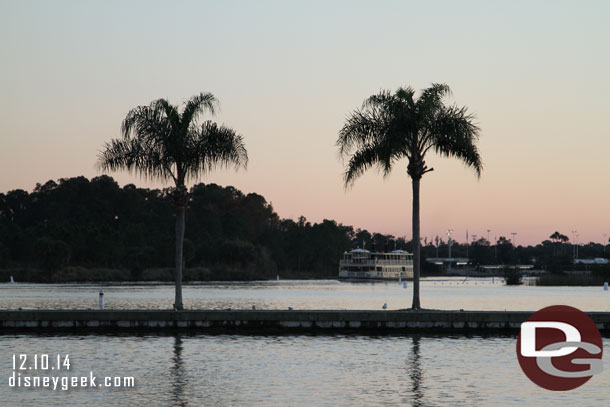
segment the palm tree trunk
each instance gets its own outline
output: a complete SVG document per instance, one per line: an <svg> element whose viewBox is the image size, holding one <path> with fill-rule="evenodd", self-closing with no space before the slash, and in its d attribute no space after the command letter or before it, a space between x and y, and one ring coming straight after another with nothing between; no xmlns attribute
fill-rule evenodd
<svg viewBox="0 0 610 407"><path fill-rule="evenodd" d="M413 288L413 298L412 309L416 310L420 309L420 192L420 179L412 178L412 185L413 198L412 209L412 225L413 247L413 269L414 273Z"/></svg>
<svg viewBox="0 0 610 407"><path fill-rule="evenodd" d="M175 299L174 308L177 310L183 310L182 289L183 259L183 248L185 224L185 206L177 205L176 208L176 250L175 289Z"/></svg>

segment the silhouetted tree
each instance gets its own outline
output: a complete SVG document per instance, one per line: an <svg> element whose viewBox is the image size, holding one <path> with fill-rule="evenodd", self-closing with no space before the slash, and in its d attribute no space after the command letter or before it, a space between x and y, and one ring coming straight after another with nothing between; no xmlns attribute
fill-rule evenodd
<svg viewBox="0 0 610 407"><path fill-rule="evenodd" d="M198 119L205 111L214 114L218 100L210 93L201 93L188 100L181 113L178 106L172 105L165 99L159 99L146 106L140 106L131 110L124 119L122 126L123 139L115 139L105 145L99 156L99 167L104 170L126 170L140 174L150 178L174 182L173 195L176 216L175 297L175 309L183 310L182 291L183 248L185 226L185 212L189 197L185 182L190 179L196 179L220 166L246 166L248 157L242 137L233 130L210 121L198 123Z"/></svg>
<svg viewBox="0 0 610 407"><path fill-rule="evenodd" d="M474 264L478 265L485 264L491 264L493 261L493 255L490 243L486 238L480 238L471 245L470 261Z"/></svg>
<svg viewBox="0 0 610 407"><path fill-rule="evenodd" d="M387 176L398 159L408 159L407 172L412 180L413 203L412 212L412 229L414 273L413 309L420 309L419 277L420 279L420 181L423 175L432 170L425 163L426 154L431 150L443 156L456 157L475 170L478 177L482 170L482 162L476 145L479 135L479 129L473 122L474 117L468 113L466 107L446 106L443 100L450 92L450 88L444 84L434 84L421 92L420 98L415 99L415 92L411 87L400 88L395 92L383 91L366 99L361 109L356 110L349 116L339 134L337 144L343 157L350 158L344 175L345 187L349 186L368 169L376 165Z"/></svg>
<svg viewBox="0 0 610 407"><path fill-rule="evenodd" d="M568 242L570 240L569 239L566 235L562 234L557 231L556 231L551 235L549 236L549 240L550 238L555 244L555 255L559 253L559 252L563 253L564 251L562 245Z"/></svg>

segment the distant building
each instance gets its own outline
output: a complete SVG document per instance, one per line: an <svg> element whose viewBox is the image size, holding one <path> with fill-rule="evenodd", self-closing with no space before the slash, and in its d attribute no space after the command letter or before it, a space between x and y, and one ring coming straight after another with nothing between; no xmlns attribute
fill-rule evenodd
<svg viewBox="0 0 610 407"><path fill-rule="evenodd" d="M427 262L439 266L443 271L452 270L457 271L467 269L469 262L469 258L426 258ZM476 269L483 272L497 272L502 271L506 268L516 268L522 271L535 269L533 264L506 265L502 264L497 264L495 265L479 265Z"/></svg>
<svg viewBox="0 0 610 407"><path fill-rule="evenodd" d="M610 262L608 259L604 258L596 258L592 259L576 259L574 260L574 264L579 264L592 265L599 264L597 265L609 264Z"/></svg>
<svg viewBox="0 0 610 407"><path fill-rule="evenodd" d="M426 261L441 267L443 270L454 269L463 269L467 266L469 262L469 258L427 258Z"/></svg>
<svg viewBox="0 0 610 407"><path fill-rule="evenodd" d="M509 265L504 265L500 264L498 265L482 265L478 267L480 270L485 271L501 271L505 269L506 268L516 268L521 271L526 270L532 270L535 266L532 264Z"/></svg>

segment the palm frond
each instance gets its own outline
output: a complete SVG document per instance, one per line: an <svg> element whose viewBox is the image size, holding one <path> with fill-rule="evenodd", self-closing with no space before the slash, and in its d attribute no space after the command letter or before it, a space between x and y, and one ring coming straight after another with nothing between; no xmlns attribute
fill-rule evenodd
<svg viewBox="0 0 610 407"><path fill-rule="evenodd" d="M172 164L171 159L164 155L162 149L157 148L143 144L137 139L132 138L130 139L114 139L104 145L104 149L98 154L98 168L105 171L117 171L125 169L129 172L140 175L146 178L155 179L176 178L171 168Z"/></svg>
<svg viewBox="0 0 610 407"><path fill-rule="evenodd" d="M365 145L353 153L346 168L344 175L344 184L346 188L352 186L357 178L361 176L365 171L379 163L379 152L376 144L371 144L369 145Z"/></svg>
<svg viewBox="0 0 610 407"><path fill-rule="evenodd" d="M481 157L476 144L479 138L480 129L474 123L475 116L468 113L466 107L460 107L452 106L450 107L444 107L441 111L435 118L430 127L431 141L428 148L432 148L439 154L444 156L457 158L464 162L466 166L471 167L479 177L483 167Z"/></svg>
<svg viewBox="0 0 610 407"><path fill-rule="evenodd" d="M181 116L177 106L172 105L165 99L159 99L155 101L148 107L153 111L157 113L157 115L162 117L164 115L167 120L170 124L173 129L177 129L180 123Z"/></svg>
<svg viewBox="0 0 610 407"><path fill-rule="evenodd" d="M364 101L362 105L362 109L377 108L382 107L386 105L393 99L394 95L390 91L386 90L382 90L377 94L373 95L366 99Z"/></svg>
<svg viewBox="0 0 610 407"><path fill-rule="evenodd" d="M431 103L437 104L442 101L444 97L450 96L452 93L450 87L446 84L434 83L428 88L424 89L418 99L418 101L424 104Z"/></svg>
<svg viewBox="0 0 610 407"><path fill-rule="evenodd" d="M428 89L423 90L416 103L416 108L418 120L423 127L431 121L431 120L443 106L443 99L451 94L451 91L448 85L444 84L432 84Z"/></svg>
<svg viewBox="0 0 610 407"><path fill-rule="evenodd" d="M398 88L396 92L395 91L395 96L399 99L405 102L409 105L410 109L414 107L414 98L415 92L413 88L409 86L405 88L403 87Z"/></svg>
<svg viewBox="0 0 610 407"><path fill-rule="evenodd" d="M165 134L172 131L172 125L165 112L165 108L159 105L157 101L149 106L139 106L129 111L122 123L121 132L124 138L137 137L151 139L158 138L160 134Z"/></svg>
<svg viewBox="0 0 610 407"><path fill-rule="evenodd" d="M189 133L189 144L185 150L188 154L184 162L185 174L190 178L196 177L202 173L207 173L218 168L226 168L232 166L236 168L247 168L248 158L247 151L242 136L238 134L233 130L210 121L205 121L197 131Z"/></svg>
<svg viewBox="0 0 610 407"><path fill-rule="evenodd" d="M196 122L199 115L206 111L207 111L213 116L218 108L219 103L213 94L207 92L203 92L194 96L186 102L182 115L182 128L189 128L192 124L196 126Z"/></svg>
<svg viewBox="0 0 610 407"><path fill-rule="evenodd" d="M383 128L387 125L381 116L378 108L373 107L360 110L356 110L351 113L346 120L344 125L339 132L339 137L336 143L342 156L346 156L351 154L352 150L359 146L373 142L377 135L383 132Z"/></svg>

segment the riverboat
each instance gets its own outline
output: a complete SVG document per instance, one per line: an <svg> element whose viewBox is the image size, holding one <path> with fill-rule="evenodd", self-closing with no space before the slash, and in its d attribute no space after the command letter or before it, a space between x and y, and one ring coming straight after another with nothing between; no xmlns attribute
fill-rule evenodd
<svg viewBox="0 0 610 407"><path fill-rule="evenodd" d="M389 252L380 252L370 251L363 249L355 249L345 253L340 261L339 272L339 280L404 280L413 278L413 263L412 254L402 250L396 250Z"/></svg>

